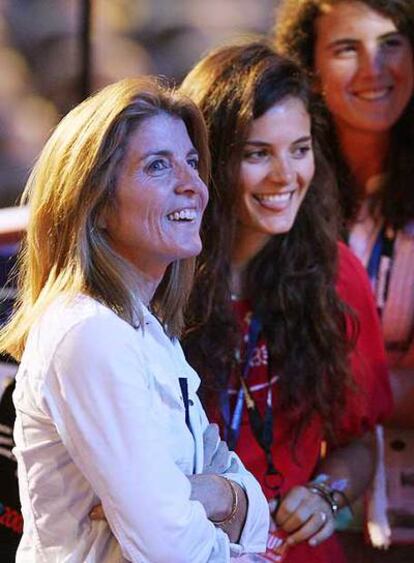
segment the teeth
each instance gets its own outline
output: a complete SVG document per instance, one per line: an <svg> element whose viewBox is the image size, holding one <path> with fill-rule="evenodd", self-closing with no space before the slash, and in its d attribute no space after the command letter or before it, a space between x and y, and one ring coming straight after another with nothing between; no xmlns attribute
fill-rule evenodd
<svg viewBox="0 0 414 563"><path fill-rule="evenodd" d="M389 89L382 89L384 90L379 90L362 92L358 93L357 96L362 99L370 101L378 99L380 99L389 93Z"/></svg>
<svg viewBox="0 0 414 563"><path fill-rule="evenodd" d="M287 203L291 197L293 193L294 192L286 192L288 193L274 194L262 194L254 196L259 200L259 201L267 203Z"/></svg>
<svg viewBox="0 0 414 563"><path fill-rule="evenodd" d="M168 220L173 221L192 221L196 219L197 214L195 210L193 209L186 208L179 211L176 211L167 215Z"/></svg>

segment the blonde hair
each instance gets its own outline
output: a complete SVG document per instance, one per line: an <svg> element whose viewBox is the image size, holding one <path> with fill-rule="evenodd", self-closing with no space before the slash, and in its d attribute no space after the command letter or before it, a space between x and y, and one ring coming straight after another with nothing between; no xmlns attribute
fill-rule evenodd
<svg viewBox="0 0 414 563"><path fill-rule="evenodd" d="M73 109L59 124L45 146L28 180L21 201L30 207L28 231L19 258L19 292L14 314L0 333L0 350L20 360L31 325L56 296L63 293L70 296L80 292L87 293L112 309L121 317L132 325L142 318L141 308L134 296L136 281L132 266L112 249L99 225L103 210L113 201L116 193L117 175L131 135L145 119L165 112L183 120L200 158L200 177L208 183L209 163L207 136L203 118L195 104L181 94L163 87L161 83L149 76L133 79L127 79L108 86ZM154 298L154 307L169 336L178 336L183 324L183 309L191 289L194 267L194 258L177 261L170 265Z"/></svg>

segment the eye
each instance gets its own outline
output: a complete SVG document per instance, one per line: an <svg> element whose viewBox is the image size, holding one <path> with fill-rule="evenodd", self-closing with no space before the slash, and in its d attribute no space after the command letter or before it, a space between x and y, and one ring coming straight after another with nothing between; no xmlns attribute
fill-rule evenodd
<svg viewBox="0 0 414 563"><path fill-rule="evenodd" d="M243 159L245 160L254 161L259 161L265 159L269 154L269 153L268 149L264 148L259 148L261 149L247 150L245 151L243 155Z"/></svg>
<svg viewBox="0 0 414 563"><path fill-rule="evenodd" d="M387 38L382 41L381 46L386 49L390 49L390 50L401 47L402 46L404 42L402 37L398 36L394 36Z"/></svg>
<svg viewBox="0 0 414 563"><path fill-rule="evenodd" d="M187 162L193 169L198 170L199 168L199 159L198 155L194 155L187 159Z"/></svg>
<svg viewBox="0 0 414 563"><path fill-rule="evenodd" d="M291 152L292 156L297 159L301 159L306 157L312 150L312 146L309 142L305 144L297 145L293 147L292 146Z"/></svg>
<svg viewBox="0 0 414 563"><path fill-rule="evenodd" d="M145 171L149 174L155 174L160 173L169 168L170 168L170 164L168 160L164 158L156 158L147 164Z"/></svg>
<svg viewBox="0 0 414 563"><path fill-rule="evenodd" d="M333 52L336 57L345 57L350 56L356 53L357 49L356 45L352 43L347 43L349 44L343 44L339 46L336 47Z"/></svg>

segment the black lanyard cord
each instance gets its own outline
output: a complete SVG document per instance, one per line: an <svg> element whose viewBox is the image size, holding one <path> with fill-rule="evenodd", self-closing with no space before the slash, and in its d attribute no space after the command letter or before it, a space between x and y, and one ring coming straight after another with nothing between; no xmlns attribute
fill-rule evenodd
<svg viewBox="0 0 414 563"><path fill-rule="evenodd" d="M247 383L253 356L262 330L260 320L253 314L249 326L245 362L240 366L239 377L241 386L236 399L236 403L232 415L230 411L229 394L227 389L221 394L220 401L221 410L225 424L226 434L226 439L231 450L235 448L239 436L242 419L243 404L246 404L249 423L255 440L265 454L267 466L264 478L265 485L273 491L277 497L284 480L282 473L275 466L272 455L273 433L273 424L272 383L269 369L269 377L267 401L263 416L261 414L255 400Z"/></svg>

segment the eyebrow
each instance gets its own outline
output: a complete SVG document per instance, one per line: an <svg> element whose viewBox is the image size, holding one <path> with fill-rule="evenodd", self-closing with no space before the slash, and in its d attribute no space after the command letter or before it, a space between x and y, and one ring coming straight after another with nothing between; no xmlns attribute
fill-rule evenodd
<svg viewBox="0 0 414 563"><path fill-rule="evenodd" d="M154 151L149 151L143 154L139 159L139 161L145 160L147 158L151 156L161 156L170 157L174 154L169 150L163 149L162 150ZM199 154L197 150L193 147L187 152L186 156L199 156Z"/></svg>
<svg viewBox="0 0 414 563"><path fill-rule="evenodd" d="M244 145L248 145L260 147L267 147L272 145L272 143L268 143L263 141L253 140L247 140ZM304 142L308 142L312 140L312 138L309 134L309 136L304 136L300 138L295 140L292 144L294 144Z"/></svg>
<svg viewBox="0 0 414 563"><path fill-rule="evenodd" d="M345 37L331 42L327 44L326 49L332 49L343 46L351 44L356 44L361 41L358 39ZM381 41L391 38L402 37L405 35L398 31L390 32L382 35L377 38Z"/></svg>

